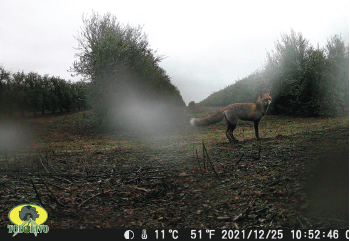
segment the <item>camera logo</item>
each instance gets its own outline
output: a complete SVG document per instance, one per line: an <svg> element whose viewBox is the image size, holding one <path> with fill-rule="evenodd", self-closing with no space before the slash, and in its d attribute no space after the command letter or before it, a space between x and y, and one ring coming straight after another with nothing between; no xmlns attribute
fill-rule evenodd
<svg viewBox="0 0 350 241"><path fill-rule="evenodd" d="M14 225L8 225L9 233L14 233L13 236L17 235L19 233L33 233L36 237L38 233L46 233L49 231L49 227L42 224L47 221L48 215L47 211L43 207L33 204L21 204L11 209L8 215L9 219Z"/></svg>

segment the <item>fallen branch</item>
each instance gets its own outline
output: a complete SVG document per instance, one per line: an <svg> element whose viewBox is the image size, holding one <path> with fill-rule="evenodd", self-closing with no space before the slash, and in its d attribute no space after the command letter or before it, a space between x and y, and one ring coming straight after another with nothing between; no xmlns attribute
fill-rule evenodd
<svg viewBox="0 0 350 241"><path fill-rule="evenodd" d="M52 183L47 182L49 183L48 184L57 188L61 190L67 190L67 189L59 186Z"/></svg>
<svg viewBox="0 0 350 241"><path fill-rule="evenodd" d="M140 190L147 192L148 192L152 191L150 189L135 187L137 186L129 186L129 187Z"/></svg>
<svg viewBox="0 0 350 241"><path fill-rule="evenodd" d="M47 172L48 173L50 173L43 163L39 155L38 157L42 165L45 169Z"/></svg>
<svg viewBox="0 0 350 241"><path fill-rule="evenodd" d="M203 140L203 147L205 151L206 155L208 159L208 161L212 168L218 178L219 178L219 176L214 168L214 166L213 166L210 158L205 147L204 142Z"/></svg>
<svg viewBox="0 0 350 241"><path fill-rule="evenodd" d="M236 167L238 164L242 159L244 155L244 153L242 153L239 159L236 163Z"/></svg>
<svg viewBox="0 0 350 241"><path fill-rule="evenodd" d="M310 226L311 228L312 226L312 224L304 217L303 217Z"/></svg>
<svg viewBox="0 0 350 241"><path fill-rule="evenodd" d="M64 205L63 204L59 202L57 198L51 190L50 188L49 190L49 188L44 180L40 174L40 177L43 183L47 189L48 189L52 196L55 200L60 206L66 206Z"/></svg>
<svg viewBox="0 0 350 241"><path fill-rule="evenodd" d="M301 225L304 230L304 225L302 223L299 219L297 215L297 219Z"/></svg>
<svg viewBox="0 0 350 241"><path fill-rule="evenodd" d="M197 148L196 150L196 155L198 163L199 169L200 167L200 161L198 155Z"/></svg>
<svg viewBox="0 0 350 241"><path fill-rule="evenodd" d="M340 222L349 223L349 221L347 220L335 219L331 218L327 218L327 220L331 221ZM314 218L323 220L325 218L321 217L323 218L319 217L314 217Z"/></svg>
<svg viewBox="0 0 350 241"><path fill-rule="evenodd" d="M79 203L78 208L82 206L83 204L92 199L100 195L102 195L113 191L117 191L114 189L110 190L105 192L104 193L102 188L102 192L95 195L87 199L80 204Z"/></svg>
<svg viewBox="0 0 350 241"><path fill-rule="evenodd" d="M48 166L50 166L55 173L57 173L56 169L54 167L48 160L47 155L47 151L46 153L46 157L45 158Z"/></svg>
<svg viewBox="0 0 350 241"><path fill-rule="evenodd" d="M30 178L32 185L35 191L36 195L38 198L42 206L45 206L43 204L40 196L36 189L35 185L32 178Z"/></svg>
<svg viewBox="0 0 350 241"><path fill-rule="evenodd" d="M203 152L203 159L204 171L206 168L205 162L205 158L204 145L204 140L202 140Z"/></svg>
<svg viewBox="0 0 350 241"><path fill-rule="evenodd" d="M62 177L56 176L52 176L53 178L58 179L61 181L63 180L64 181L70 183L68 184L72 184L73 183L69 180Z"/></svg>
<svg viewBox="0 0 350 241"><path fill-rule="evenodd" d="M342 220L338 219L328 218L328 220L338 222L342 222L347 223L350 221L346 220Z"/></svg>

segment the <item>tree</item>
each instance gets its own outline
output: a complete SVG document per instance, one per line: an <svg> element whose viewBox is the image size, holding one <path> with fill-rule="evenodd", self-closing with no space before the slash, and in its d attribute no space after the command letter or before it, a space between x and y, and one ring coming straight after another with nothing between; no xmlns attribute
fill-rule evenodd
<svg viewBox="0 0 350 241"><path fill-rule="evenodd" d="M327 111L329 115L336 115L345 112L349 112L349 46L345 46L345 44L340 35L334 35L329 41L328 39L325 49L327 65L326 67L327 71L327 83L325 83L326 96L327 102Z"/></svg>
<svg viewBox="0 0 350 241"><path fill-rule="evenodd" d="M349 46L346 46L340 35L335 35L329 40L324 48L314 48L300 33L296 34L292 29L290 34L282 34L281 39L276 42L274 51L267 53L267 59L264 68L213 94L199 104L204 105L225 105L239 101L250 102L249 97L253 96L260 91L265 92L272 89L273 103L269 110L275 114L284 114L298 116L333 116L343 113L347 114L349 110Z"/></svg>
<svg viewBox="0 0 350 241"><path fill-rule="evenodd" d="M62 95L61 92L59 83L61 78L52 76L51 78L50 76L50 83L49 87L50 99L51 105L50 103L51 108L51 112L53 113L58 109L62 109L59 97Z"/></svg>
<svg viewBox="0 0 350 241"><path fill-rule="evenodd" d="M43 100L42 95L43 91L42 80L41 76L37 73L33 72L30 72L26 75L25 80L26 94L26 98L28 98L30 108L34 115L36 115L36 111L41 110L42 108Z"/></svg>
<svg viewBox="0 0 350 241"><path fill-rule="evenodd" d="M290 35L286 34L282 34L280 42L279 39L275 45L275 51L267 55L267 64L265 67L265 79L271 79L270 85L272 88L273 96L275 104L272 109L274 113L279 114L284 113L294 115L299 112L300 106L300 101L299 96L301 95L302 91L301 87L303 83L307 67L307 55L309 47L309 43L300 33L296 34L292 29Z"/></svg>
<svg viewBox="0 0 350 241"><path fill-rule="evenodd" d="M195 101L190 101L188 105L188 107L192 107L196 106L196 105Z"/></svg>
<svg viewBox="0 0 350 241"><path fill-rule="evenodd" d="M319 48L315 49L311 46L308 51L307 58L307 65L305 74L300 86L300 94L298 97L299 105L300 103L299 113L306 116L321 116L325 108L324 109L324 104L326 89L325 90L326 74L325 70L326 66L326 60L324 50Z"/></svg>
<svg viewBox="0 0 350 241"><path fill-rule="evenodd" d="M127 112L134 106L137 108L147 103L152 106L152 102L162 103L170 107L179 106L186 106L177 88L171 84L170 78L163 69L158 66L159 62L164 58L161 56L157 56L155 51L150 48L146 35L142 32L142 28L139 26L135 28L128 25L124 26L117 22L117 18L109 13L101 16L93 12L91 18L83 17L83 21L84 25L80 34L77 38L79 46L76 56L78 60L74 62L71 71L75 72L91 80L92 106L100 121L106 121L112 123L118 122L121 126L130 124Z"/></svg>
<svg viewBox="0 0 350 241"><path fill-rule="evenodd" d="M25 74L23 71L18 71L12 75L13 79L13 95L15 96L14 103L16 106L16 108L15 109L21 112L21 116L24 117L24 111L28 109L29 105L29 103L26 97L25 80L26 75Z"/></svg>
<svg viewBox="0 0 350 241"><path fill-rule="evenodd" d="M76 100L76 105L79 111L82 108L86 109L88 106L88 99L89 85L90 84L83 81L79 81L72 84L75 86L76 93L76 95L75 102Z"/></svg>
<svg viewBox="0 0 350 241"><path fill-rule="evenodd" d="M0 67L0 104L2 107L0 110L0 111L4 113L9 112L7 113L11 114L11 108L9 107L11 102L11 74L10 72L5 70L1 65Z"/></svg>

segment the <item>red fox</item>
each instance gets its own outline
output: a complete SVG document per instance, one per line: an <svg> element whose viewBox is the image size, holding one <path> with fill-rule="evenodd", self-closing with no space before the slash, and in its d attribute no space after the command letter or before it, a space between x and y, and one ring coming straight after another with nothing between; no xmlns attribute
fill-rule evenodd
<svg viewBox="0 0 350 241"><path fill-rule="evenodd" d="M227 122L227 127L226 136L230 142L238 142L238 140L234 138L233 133L239 119L247 121L254 121L255 134L258 141L259 139L258 124L261 119L267 111L268 107L272 102L271 92L262 95L260 94L258 99L256 103L239 103L231 104L219 111L214 114L204 118L191 118L190 124L194 126L205 126L213 124L220 122L224 117Z"/></svg>

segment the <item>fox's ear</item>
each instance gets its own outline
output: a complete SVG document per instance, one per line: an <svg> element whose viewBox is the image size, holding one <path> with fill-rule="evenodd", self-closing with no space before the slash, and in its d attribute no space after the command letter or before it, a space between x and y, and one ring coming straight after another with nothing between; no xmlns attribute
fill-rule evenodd
<svg viewBox="0 0 350 241"><path fill-rule="evenodd" d="M262 95L260 90L259 93L259 98L262 98Z"/></svg>

